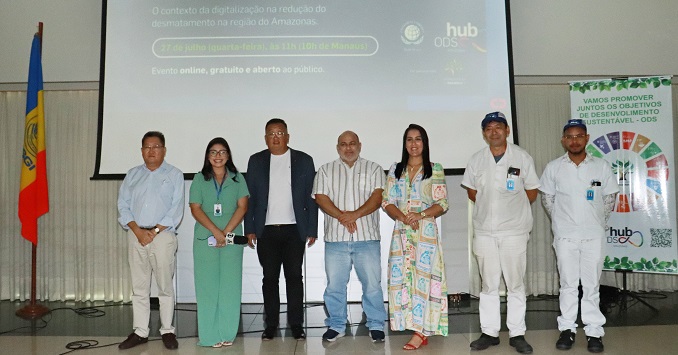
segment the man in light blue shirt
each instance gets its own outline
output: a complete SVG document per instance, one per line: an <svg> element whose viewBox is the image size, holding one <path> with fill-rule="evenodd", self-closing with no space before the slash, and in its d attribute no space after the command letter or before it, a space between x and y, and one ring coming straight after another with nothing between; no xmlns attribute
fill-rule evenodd
<svg viewBox="0 0 678 355"><path fill-rule="evenodd" d="M160 331L166 349L176 349L178 345L172 324L174 308L174 294L173 279L175 267L175 255L177 248L176 228L182 220L184 207L184 183L183 174L180 170L164 161L166 151L164 135L160 132L150 131L143 136L141 150L144 164L133 168L128 172L120 188L118 200L119 222L127 231L129 251L128 255L132 282L133 327L134 331L119 345L119 349L128 349L148 341L150 314L150 295L151 275L154 274L157 282L161 326Z"/></svg>

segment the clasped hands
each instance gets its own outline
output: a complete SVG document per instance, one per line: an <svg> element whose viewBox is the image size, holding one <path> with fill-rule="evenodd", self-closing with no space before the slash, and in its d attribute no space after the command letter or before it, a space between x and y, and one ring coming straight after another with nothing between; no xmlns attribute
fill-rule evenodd
<svg viewBox="0 0 678 355"><path fill-rule="evenodd" d="M227 233L225 231L219 230L219 233L215 233L213 234L216 240L216 244L215 247L220 248L225 247L226 245L226 235Z"/></svg>
<svg viewBox="0 0 678 355"><path fill-rule="evenodd" d="M354 211L341 211L341 214L337 218L341 225L342 225L352 234L357 231L357 225L356 221L360 216Z"/></svg>
<svg viewBox="0 0 678 355"><path fill-rule="evenodd" d="M403 214L403 217L401 221L402 222L408 225L414 230L418 230L419 228L419 221L423 219L424 218L420 213L414 212L408 212L407 214Z"/></svg>
<svg viewBox="0 0 678 355"><path fill-rule="evenodd" d="M149 230L136 227L139 229L133 231L139 243L143 246L150 244L157 235L154 230Z"/></svg>

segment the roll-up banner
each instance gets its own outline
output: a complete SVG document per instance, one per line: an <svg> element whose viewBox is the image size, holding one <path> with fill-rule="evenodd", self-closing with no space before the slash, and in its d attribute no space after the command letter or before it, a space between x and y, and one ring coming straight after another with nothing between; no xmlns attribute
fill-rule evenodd
<svg viewBox="0 0 678 355"><path fill-rule="evenodd" d="M580 118L585 121L590 139L586 149L589 154L607 160L617 178L620 191L606 231L604 270L624 269L641 272L678 274L678 249L676 233L675 175L671 87L671 76L653 76L651 77L617 78L589 81L570 81L571 118Z"/></svg>

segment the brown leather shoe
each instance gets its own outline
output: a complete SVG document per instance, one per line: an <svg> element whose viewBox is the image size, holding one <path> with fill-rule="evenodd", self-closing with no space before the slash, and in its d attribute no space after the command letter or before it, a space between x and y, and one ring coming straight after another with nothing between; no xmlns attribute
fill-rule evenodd
<svg viewBox="0 0 678 355"><path fill-rule="evenodd" d="M144 343L147 343L148 339L149 338L143 338L139 336L135 333L133 332L128 336L126 340L119 344L118 348L122 350L128 349Z"/></svg>
<svg viewBox="0 0 678 355"><path fill-rule="evenodd" d="M163 343L166 348L171 350L176 349L178 348L178 344L175 333L164 333L166 334L162 334L162 339Z"/></svg>

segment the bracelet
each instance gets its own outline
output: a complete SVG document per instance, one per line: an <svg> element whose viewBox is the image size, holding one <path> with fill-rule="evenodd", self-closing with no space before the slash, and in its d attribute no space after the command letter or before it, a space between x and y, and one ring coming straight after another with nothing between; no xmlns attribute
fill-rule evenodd
<svg viewBox="0 0 678 355"><path fill-rule="evenodd" d="M427 214L426 213L422 211L423 212L420 212L421 217L423 218L427 217Z"/></svg>

